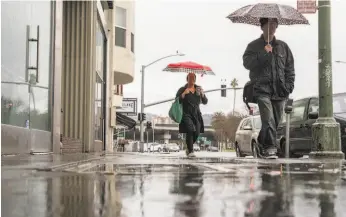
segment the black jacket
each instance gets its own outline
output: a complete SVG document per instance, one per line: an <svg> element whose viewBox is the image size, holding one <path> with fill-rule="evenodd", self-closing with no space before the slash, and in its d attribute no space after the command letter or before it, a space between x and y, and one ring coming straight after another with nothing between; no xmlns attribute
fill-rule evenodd
<svg viewBox="0 0 346 217"><path fill-rule="evenodd" d="M178 97L181 104L182 104L183 110L183 115L181 123L179 125L179 132L181 133L194 132L200 133L204 133L204 124L202 116L199 105L202 103L203 104L207 104L208 100L206 96L202 97L198 95L197 94L196 92L187 94L183 99L181 96L183 92L184 92L187 87L187 83L186 85L180 88L177 92L176 97ZM195 85L195 88L200 87L197 85Z"/></svg>
<svg viewBox="0 0 346 217"><path fill-rule="evenodd" d="M249 43L243 56L243 64L246 69L250 70L250 79L254 84L254 96L267 96L274 100L283 100L288 98L289 94L293 92L295 78L294 59L291 50L285 42L278 40L274 38L272 43L273 51L272 53L267 53L264 48L266 44L262 34L261 37Z"/></svg>

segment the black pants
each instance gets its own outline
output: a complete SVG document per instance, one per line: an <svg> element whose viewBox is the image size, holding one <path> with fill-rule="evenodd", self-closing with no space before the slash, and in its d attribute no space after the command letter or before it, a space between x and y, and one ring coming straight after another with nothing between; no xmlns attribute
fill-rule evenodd
<svg viewBox="0 0 346 217"><path fill-rule="evenodd" d="M262 125L258 138L258 142L266 149L269 148L276 148L276 140L277 128L282 118L285 102L285 100L276 101L271 99L267 97L258 97L258 104Z"/></svg>
<svg viewBox="0 0 346 217"><path fill-rule="evenodd" d="M193 144L196 142L199 135L199 133L195 131L196 132L190 132L186 133L186 140L187 148L189 153L193 152Z"/></svg>

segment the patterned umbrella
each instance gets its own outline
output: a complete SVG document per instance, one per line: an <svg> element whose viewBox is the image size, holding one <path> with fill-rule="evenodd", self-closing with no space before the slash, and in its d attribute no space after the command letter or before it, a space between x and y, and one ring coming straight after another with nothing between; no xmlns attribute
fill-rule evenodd
<svg viewBox="0 0 346 217"><path fill-rule="evenodd" d="M163 71L176 72L180 72L193 73L200 74L203 76L204 74L209 75L215 75L215 74L209 66L202 65L194 62L181 62L177 63L173 63L169 64L166 68L163 69Z"/></svg>
<svg viewBox="0 0 346 217"><path fill-rule="evenodd" d="M294 8L290 6L286 5L277 4L271 3L260 3L252 5L248 5L237 10L230 14L227 18L231 20L234 23L243 23L253 25L260 26L259 18L274 18L278 19L278 24L281 25L307 24L308 26L309 24L308 20L299 12Z"/></svg>

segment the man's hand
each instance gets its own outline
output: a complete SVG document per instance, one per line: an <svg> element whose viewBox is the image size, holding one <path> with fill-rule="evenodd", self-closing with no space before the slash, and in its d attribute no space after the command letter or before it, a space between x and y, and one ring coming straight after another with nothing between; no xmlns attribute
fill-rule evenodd
<svg viewBox="0 0 346 217"><path fill-rule="evenodd" d="M272 52L272 46L269 44L268 44L263 48L265 49L267 53Z"/></svg>

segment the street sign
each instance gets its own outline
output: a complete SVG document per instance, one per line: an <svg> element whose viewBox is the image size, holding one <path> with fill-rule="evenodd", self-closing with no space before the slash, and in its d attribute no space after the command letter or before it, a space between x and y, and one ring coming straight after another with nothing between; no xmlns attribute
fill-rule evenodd
<svg viewBox="0 0 346 217"><path fill-rule="evenodd" d="M297 0L297 8L298 12L306 14L311 14L316 13L317 9L317 0Z"/></svg>
<svg viewBox="0 0 346 217"><path fill-rule="evenodd" d="M127 115L128 116L137 116L137 98L123 98L122 107L116 110L117 113L122 113Z"/></svg>

